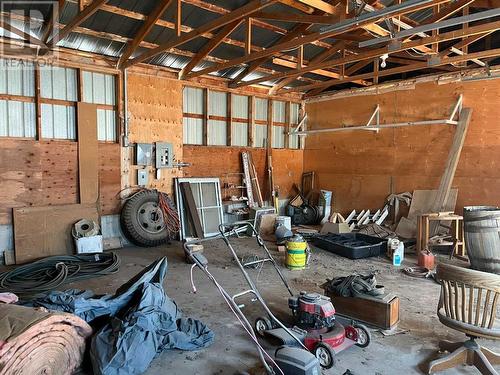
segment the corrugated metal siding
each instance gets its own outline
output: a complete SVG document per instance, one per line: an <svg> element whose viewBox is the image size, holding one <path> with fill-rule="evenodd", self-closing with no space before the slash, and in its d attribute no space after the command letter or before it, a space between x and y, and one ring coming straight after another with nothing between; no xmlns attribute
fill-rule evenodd
<svg viewBox="0 0 500 375"><path fill-rule="evenodd" d="M25 96L33 97L35 92L35 85L34 81L35 77L34 70L32 64L25 63L24 65L14 63L10 60L0 59L0 93L5 94Z"/></svg>
<svg viewBox="0 0 500 375"><path fill-rule="evenodd" d="M248 96L245 96L233 94L232 97L232 117L237 118L249 119L248 118L249 104L249 100Z"/></svg>
<svg viewBox="0 0 500 375"><path fill-rule="evenodd" d="M244 146L244 147L248 146L248 124L244 123L235 122L233 123L232 124L232 132L231 137L232 145L235 146Z"/></svg>
<svg viewBox="0 0 500 375"><path fill-rule="evenodd" d="M71 106L67 106L47 104L41 104L41 134L42 138L67 139L76 140L76 133L75 108Z"/></svg>
<svg viewBox="0 0 500 375"><path fill-rule="evenodd" d="M276 122L285 123L286 119L286 106L285 102L281 101L273 101L273 121Z"/></svg>
<svg viewBox="0 0 500 375"><path fill-rule="evenodd" d="M183 120L183 144L192 144L199 145L203 144L203 119L188 118L184 117Z"/></svg>
<svg viewBox="0 0 500 375"><path fill-rule="evenodd" d="M225 121L209 120L208 123L208 145L226 145L227 139L227 124Z"/></svg>
<svg viewBox="0 0 500 375"><path fill-rule="evenodd" d="M40 73L40 93L43 98L55 99L73 101L77 101L77 73L76 69L51 66L46 66L41 68Z"/></svg>
<svg viewBox="0 0 500 375"><path fill-rule="evenodd" d="M91 72L83 71L83 101L85 102L99 104L116 105L115 90L115 77L114 75Z"/></svg>
<svg viewBox="0 0 500 375"><path fill-rule="evenodd" d="M267 99L257 98L255 100L255 119L258 120L267 121L267 103L268 103Z"/></svg>
<svg viewBox="0 0 500 375"><path fill-rule="evenodd" d="M209 115L219 116L226 117L227 115L227 93L223 92L213 91L209 90Z"/></svg>
<svg viewBox="0 0 500 375"><path fill-rule="evenodd" d="M36 130L35 119L35 104L26 102L0 100L0 136L34 138Z"/></svg>
<svg viewBox="0 0 500 375"><path fill-rule="evenodd" d="M260 125L256 124L255 127L255 132L254 141L255 143L254 147L266 147L267 131L267 125Z"/></svg>
<svg viewBox="0 0 500 375"><path fill-rule="evenodd" d="M272 145L273 148L284 148L285 135L284 130L285 132L285 127L281 126L273 126L272 129L273 132Z"/></svg>
<svg viewBox="0 0 500 375"><path fill-rule="evenodd" d="M203 89L199 88L189 87L184 87L183 94L183 113L199 114L204 114L203 97Z"/></svg>
<svg viewBox="0 0 500 375"><path fill-rule="evenodd" d="M116 134L116 112L113 110L97 109L97 125L98 141L104 141L113 142L117 141Z"/></svg>

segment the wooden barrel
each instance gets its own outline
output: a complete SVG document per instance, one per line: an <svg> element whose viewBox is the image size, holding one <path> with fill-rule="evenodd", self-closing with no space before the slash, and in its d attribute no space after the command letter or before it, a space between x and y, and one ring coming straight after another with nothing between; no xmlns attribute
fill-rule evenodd
<svg viewBox="0 0 500 375"><path fill-rule="evenodd" d="M481 271L500 274L500 208L489 206L470 206L464 208L463 214L464 222L464 232L466 247L469 258L471 264L471 268Z"/></svg>

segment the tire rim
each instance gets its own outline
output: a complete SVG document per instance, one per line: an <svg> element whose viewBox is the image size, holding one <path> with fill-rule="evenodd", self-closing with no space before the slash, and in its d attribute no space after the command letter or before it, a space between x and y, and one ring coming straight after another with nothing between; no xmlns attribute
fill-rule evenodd
<svg viewBox="0 0 500 375"><path fill-rule="evenodd" d="M265 331L267 330L267 325L265 321L259 319L256 323L256 329L259 334L261 334Z"/></svg>
<svg viewBox="0 0 500 375"><path fill-rule="evenodd" d="M140 225L143 230L147 232L152 234L156 234L164 230L165 224L163 218L163 213L162 211L156 202L146 202L140 206L137 213L137 218Z"/></svg>
<svg viewBox="0 0 500 375"><path fill-rule="evenodd" d="M363 345L368 341L368 337L366 332L362 329L360 328L356 328L358 338L357 341L358 344Z"/></svg>
<svg viewBox="0 0 500 375"><path fill-rule="evenodd" d="M329 366L331 359L329 354L326 348L319 346L316 350L316 356L319 361L321 366L324 367L325 367Z"/></svg>

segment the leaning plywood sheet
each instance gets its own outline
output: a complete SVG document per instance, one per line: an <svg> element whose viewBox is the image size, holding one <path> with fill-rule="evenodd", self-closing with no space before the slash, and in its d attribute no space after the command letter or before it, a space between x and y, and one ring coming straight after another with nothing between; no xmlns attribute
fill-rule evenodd
<svg viewBox="0 0 500 375"><path fill-rule="evenodd" d="M438 190L414 190L411 204L409 209L408 218L402 217L395 231L400 236L406 238L416 238L417 222L418 215L424 214L432 212L432 206ZM451 189L445 207L445 211L454 211L458 194L458 189Z"/></svg>
<svg viewBox="0 0 500 375"><path fill-rule="evenodd" d="M78 144L79 189L80 193L80 203L84 204L89 203L96 203L99 195L99 180L98 178L99 164L98 156L99 158L97 135L97 106L93 104L79 102L77 105Z"/></svg>
<svg viewBox="0 0 500 375"><path fill-rule="evenodd" d="M15 252L16 263L19 264L31 261L40 258L55 255L64 255L73 253L73 240L71 234L72 225L79 220L83 218L91 220L98 221L98 213L96 207L91 205L76 205L69 205L38 207L31 207L14 209L14 230Z"/></svg>

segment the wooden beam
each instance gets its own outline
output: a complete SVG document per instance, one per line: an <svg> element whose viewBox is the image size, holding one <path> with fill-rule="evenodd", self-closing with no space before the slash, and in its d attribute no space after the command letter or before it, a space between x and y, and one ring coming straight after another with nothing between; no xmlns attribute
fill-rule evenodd
<svg viewBox="0 0 500 375"><path fill-rule="evenodd" d="M209 89L207 88L203 90L203 121L202 128L203 126L202 137L202 144L206 146L208 143L209 134L208 133L209 109Z"/></svg>
<svg viewBox="0 0 500 375"><path fill-rule="evenodd" d="M299 2L295 0L280 0L280 3L284 4L299 10L303 12L308 14L312 14L314 11L314 9L313 8Z"/></svg>
<svg viewBox="0 0 500 375"><path fill-rule="evenodd" d="M249 16L254 12L262 9L277 2L279 0L254 0L237 9L232 12L207 23L200 27L190 32L165 43L154 49L146 52L135 58L129 61L128 60L124 67L128 67L144 61L180 45L190 41L202 35L207 32L210 32L242 18ZM99 0L103 2L107 0Z"/></svg>
<svg viewBox="0 0 500 375"><path fill-rule="evenodd" d="M255 97L253 96L249 96L248 99L248 141L247 143L248 147L254 147L255 122Z"/></svg>
<svg viewBox="0 0 500 375"><path fill-rule="evenodd" d="M256 18L288 22L302 23L325 24L333 24L339 22L340 18L338 17L327 16L310 14L297 14L287 13L265 12L257 12L252 16Z"/></svg>
<svg viewBox="0 0 500 375"><path fill-rule="evenodd" d="M437 36L430 36L402 43L398 47L388 46L371 50L359 54L322 62L318 63L311 63L306 67L288 72L277 73L250 81L242 82L234 87L239 87L289 77L297 77L313 70L320 69L330 68L341 65L375 58L387 53L394 53L421 46L444 41L451 40L473 35L482 34L486 32L494 31L500 29L500 21L493 22L470 27L466 29L461 29L441 34Z"/></svg>
<svg viewBox="0 0 500 375"><path fill-rule="evenodd" d="M449 55L453 52L452 50L453 48L460 49L473 43L491 34L493 32L487 32L487 33L476 35L463 39L457 43L447 48L440 52L437 56L441 58L445 57Z"/></svg>
<svg viewBox="0 0 500 375"><path fill-rule="evenodd" d="M291 102L287 101L285 104L285 124L286 122L285 131L284 148L287 149L290 147L290 141L289 143L290 136L289 134L291 126Z"/></svg>
<svg viewBox="0 0 500 375"><path fill-rule="evenodd" d="M182 1L180 0L176 0L176 7L175 24L176 36L179 37L181 36L182 32Z"/></svg>
<svg viewBox="0 0 500 375"><path fill-rule="evenodd" d="M457 2L451 3L447 6L441 8L438 12L428 19L427 19L420 23L420 25L424 25L433 23L441 21L460 11L460 10L474 2L476 0L458 0Z"/></svg>
<svg viewBox="0 0 500 375"><path fill-rule="evenodd" d="M49 44L50 46L56 45L59 41L64 39L78 26L93 15L94 13L98 11L101 6L105 4L109 0L94 0L91 4L86 7L82 12L78 13L76 17L70 22L59 32L58 36L58 40L56 41L51 37Z"/></svg>
<svg viewBox="0 0 500 375"><path fill-rule="evenodd" d="M251 62L262 57L268 57L278 52L295 48L300 45L310 43L314 41L328 38L361 28L366 25L372 24L385 18L413 12L430 7L449 0L432 0L424 3L416 3L401 10L395 6L386 8L384 15L377 12L372 13L371 17L360 20L347 20L345 26L337 28L331 31L325 32L316 32L300 37L294 39L287 42L277 44L257 53L247 56L234 59L224 64L204 69L195 73L191 74L189 78L195 77L221 70L234 66Z"/></svg>
<svg viewBox="0 0 500 375"><path fill-rule="evenodd" d="M27 42L32 45L40 47L44 49L48 49L45 43L33 36L23 30L21 30L13 26L2 17L1 19L0 17L0 27L22 38Z"/></svg>
<svg viewBox="0 0 500 375"><path fill-rule="evenodd" d="M216 36L203 46L202 48L179 73L179 78L182 79L188 74L205 58L216 48L221 44L222 40L234 31L243 21L243 19L239 19L223 27L222 30L217 33Z"/></svg>
<svg viewBox="0 0 500 375"><path fill-rule="evenodd" d="M173 0L160 0L157 4L156 8L152 12L147 18L138 31L135 35L133 40L128 44L126 49L122 54L118 62L118 66L122 68L124 64L129 58L136 50L140 44L145 38L149 33L158 20L163 14L171 3Z"/></svg>
<svg viewBox="0 0 500 375"><path fill-rule="evenodd" d="M65 0L58 0L58 6L57 10L53 8L52 7L52 12L46 23L46 28L41 40L44 42L42 43L47 43L48 39L51 35L53 30L54 23L59 21L58 19L54 19L54 15L58 17L65 4Z"/></svg>
<svg viewBox="0 0 500 375"><path fill-rule="evenodd" d="M41 130L42 129L41 118L41 104L40 100L41 88L40 71L40 67L37 62L35 65L35 109L36 131L36 139L41 141L42 137Z"/></svg>
<svg viewBox="0 0 500 375"><path fill-rule="evenodd" d="M332 5L322 0L296 0L308 6L322 11L330 14L335 12L335 6Z"/></svg>
<svg viewBox="0 0 500 375"><path fill-rule="evenodd" d="M251 53L252 39L252 18L250 17L248 17L246 21L246 26L245 45L245 55L250 55Z"/></svg>
<svg viewBox="0 0 500 375"><path fill-rule="evenodd" d="M267 144L266 142L267 149L269 152L272 148L273 136L273 101L270 97L267 100Z"/></svg>
<svg viewBox="0 0 500 375"><path fill-rule="evenodd" d="M484 51L451 57L446 57L431 65L427 62L420 62L410 65L387 69L378 72L379 77L387 76L420 70L428 68L433 68L439 66L458 63L469 60L475 59L496 57L500 56L500 48L496 49ZM355 79L372 79L375 73L371 72L370 73L362 74L339 80L331 80L309 85L300 86L286 90L286 92L305 91L322 87L326 88L345 83L351 82ZM306 97L309 97L306 93Z"/></svg>
<svg viewBox="0 0 500 375"><path fill-rule="evenodd" d="M232 93L227 91L226 95L227 101L226 108L227 112L226 117L227 117L226 130L226 145L228 146L232 146Z"/></svg>

